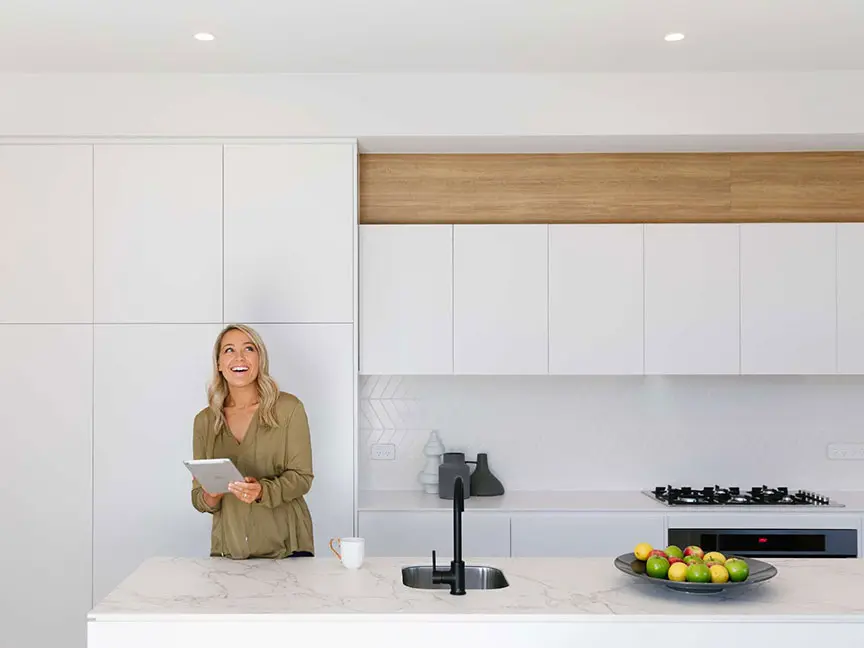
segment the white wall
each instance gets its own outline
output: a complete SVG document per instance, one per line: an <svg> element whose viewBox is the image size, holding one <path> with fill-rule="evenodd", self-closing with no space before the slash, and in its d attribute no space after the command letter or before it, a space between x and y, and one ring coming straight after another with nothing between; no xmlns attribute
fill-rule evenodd
<svg viewBox="0 0 864 648"><path fill-rule="evenodd" d="M437 429L447 449L466 451L471 459L478 452L489 452L490 467L509 490L641 489L668 484L707 485L737 483L743 487L770 484L817 489L862 489L864 480L860 461L828 461L825 446L832 442L864 442L864 377L615 377L523 376L501 377L465 376L363 376L360 391L360 489L420 489L417 476L424 466L422 451L430 429ZM370 460L369 446L375 442L396 443L396 461Z"/></svg>
<svg viewBox="0 0 864 648"><path fill-rule="evenodd" d="M568 138L599 138L598 145L665 147L672 144L691 146L703 139L713 146L758 143L762 137L781 144L806 135L835 147L848 147L851 134L864 135L864 71L807 73L718 74L440 75L0 75L0 135L62 135L66 136L141 135L342 136L359 137L361 146L386 148L411 141L414 146L430 150L445 147L453 136L548 137L543 145L555 148Z"/></svg>

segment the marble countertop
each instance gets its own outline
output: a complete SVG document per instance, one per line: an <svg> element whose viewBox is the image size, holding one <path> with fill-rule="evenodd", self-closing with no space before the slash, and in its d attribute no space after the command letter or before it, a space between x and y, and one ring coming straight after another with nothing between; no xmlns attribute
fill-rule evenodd
<svg viewBox="0 0 864 648"><path fill-rule="evenodd" d="M864 491L819 491L845 506L839 507L824 507L740 506L736 507L668 506L654 500L639 490L611 491L512 491L496 497L471 497L466 500L466 512L500 512L505 513L528 512L646 512L650 513L701 512L710 511L741 513L805 513L822 512L838 514L864 512ZM437 495L426 494L421 491L366 491L359 492L358 510L363 511L381 511L398 512L452 510L452 501L440 499Z"/></svg>
<svg viewBox="0 0 864 648"><path fill-rule="evenodd" d="M487 564L503 570L510 586L499 590L470 591L464 596L451 596L448 590L417 590L401 585L402 566L428 563L428 559L370 558L359 571L346 570L333 556L275 561L267 560L234 561L220 558L155 558L147 561L89 613L90 621L179 621L211 618L288 620L355 619L360 615L371 618L405 620L414 617L440 620L491 620L610 621L645 619L648 614L652 621L737 620L835 620L864 623L864 559L772 559L780 572L774 579L737 592L709 596L680 593L644 583L615 569L612 558L503 558L467 560L467 564Z"/></svg>

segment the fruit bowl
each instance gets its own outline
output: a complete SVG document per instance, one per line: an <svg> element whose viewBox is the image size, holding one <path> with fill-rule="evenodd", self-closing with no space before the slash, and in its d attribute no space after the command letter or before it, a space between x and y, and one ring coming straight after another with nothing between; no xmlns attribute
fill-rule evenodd
<svg viewBox="0 0 864 648"><path fill-rule="evenodd" d="M683 555L679 558L675 553L668 554L662 550L645 551L644 545L638 545L635 552L620 555L614 560L615 567L624 573L654 585L693 594L714 594L742 589L769 580L777 574L776 566L753 558L726 557L716 551L705 554L697 547L688 547L687 551L694 550L696 555ZM666 551L682 551L676 547L669 547ZM703 556L709 560L705 563Z"/></svg>

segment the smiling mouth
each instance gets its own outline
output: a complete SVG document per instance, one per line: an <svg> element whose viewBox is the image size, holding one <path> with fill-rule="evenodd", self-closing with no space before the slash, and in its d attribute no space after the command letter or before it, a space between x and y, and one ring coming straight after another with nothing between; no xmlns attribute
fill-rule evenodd
<svg viewBox="0 0 864 648"><path fill-rule="evenodd" d="M248 367L245 367L241 366L239 367L232 367L231 370L234 373L238 374L242 374L248 371Z"/></svg>

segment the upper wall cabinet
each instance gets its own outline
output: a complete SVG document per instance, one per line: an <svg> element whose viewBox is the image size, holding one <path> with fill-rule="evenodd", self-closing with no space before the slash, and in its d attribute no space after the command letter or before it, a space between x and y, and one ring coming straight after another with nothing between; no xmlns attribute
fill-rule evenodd
<svg viewBox="0 0 864 648"><path fill-rule="evenodd" d="M549 225L549 372L555 374L643 374L643 289L642 266L643 226L638 224L620 225Z"/></svg>
<svg viewBox="0 0 864 648"><path fill-rule="evenodd" d="M368 374L448 374L453 372L452 248L453 244L453 228L449 225L364 225L359 228L360 282L360 372Z"/></svg>
<svg viewBox="0 0 864 648"><path fill-rule="evenodd" d="M93 237L92 220L93 193L92 147L81 145L0 145L0 214L2 218L3 251L0 255L0 322L39 323L72 323L91 322L93 317L92 272Z"/></svg>
<svg viewBox="0 0 864 648"><path fill-rule="evenodd" d="M352 322L354 310L354 238L356 227L356 146L350 143L279 143L272 144L229 145L224 148L224 283L225 319L229 321L310 323Z"/></svg>
<svg viewBox="0 0 864 648"><path fill-rule="evenodd" d="M741 346L742 374L830 374L836 371L837 294L836 289L836 224L798 223L766 224L741 224Z"/></svg>
<svg viewBox="0 0 864 648"><path fill-rule="evenodd" d="M864 223L840 223L838 227L838 257L837 261L838 275L838 372L845 374L864 374Z"/></svg>
<svg viewBox="0 0 864 648"><path fill-rule="evenodd" d="M94 152L95 316L97 322L112 323L144 322L181 323L221 322L222 316L222 147L218 145L97 145Z"/></svg>
<svg viewBox="0 0 864 648"><path fill-rule="evenodd" d="M547 225L454 225L454 322L455 372L459 374L544 374L548 371L547 265Z"/></svg>
<svg viewBox="0 0 864 648"><path fill-rule="evenodd" d="M737 224L659 224L645 226L645 334L647 374L739 374L739 230Z"/></svg>

